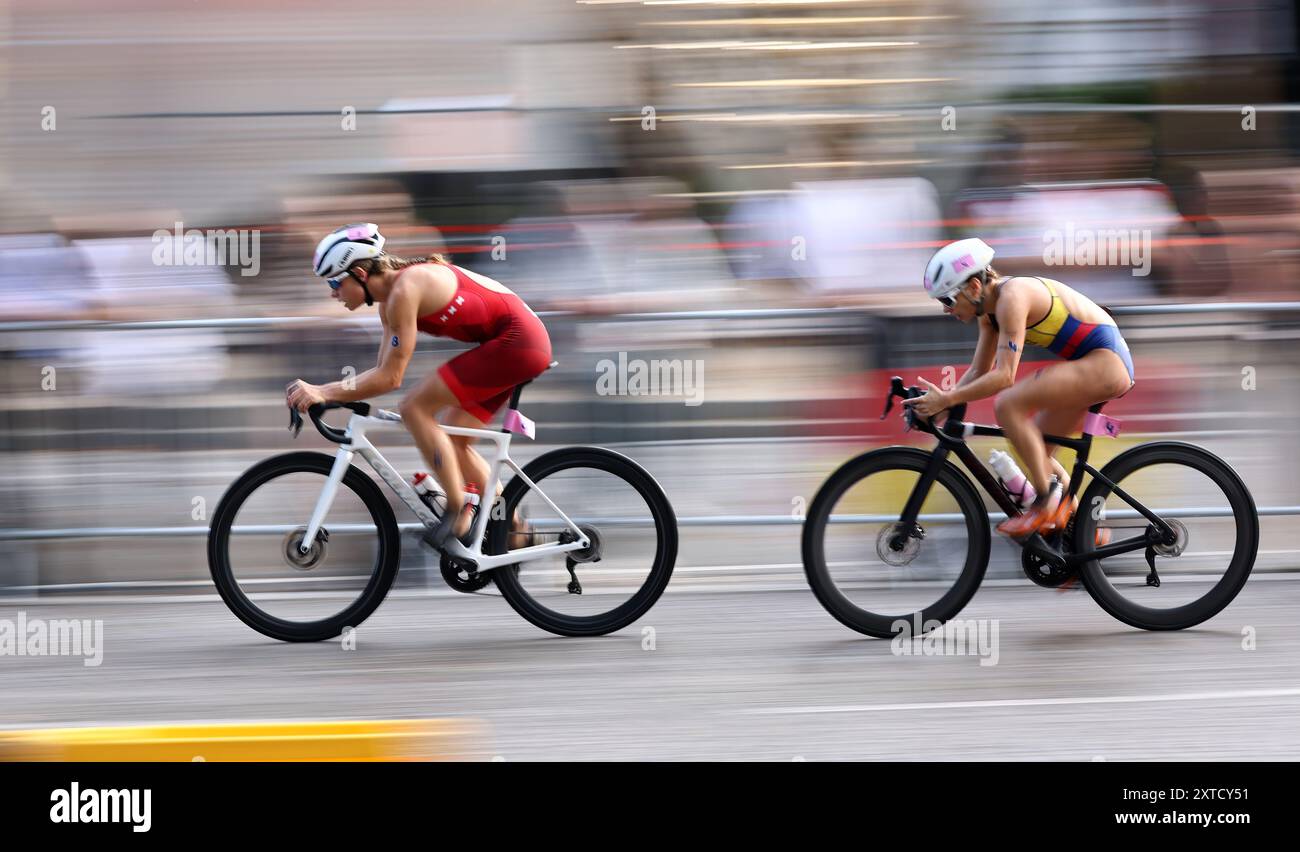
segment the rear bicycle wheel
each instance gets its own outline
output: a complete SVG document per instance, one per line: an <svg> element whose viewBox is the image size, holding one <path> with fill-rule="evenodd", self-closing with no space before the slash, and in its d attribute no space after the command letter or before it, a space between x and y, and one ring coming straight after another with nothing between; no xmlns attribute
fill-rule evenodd
<svg viewBox="0 0 1300 852"><path fill-rule="evenodd" d="M321 530L307 555L297 549L316 502L334 465L334 457L316 452L293 452L268 459L247 470L223 495L213 515L208 538L208 559L211 576L224 602L247 626L281 641L319 641L336 637L347 627L357 627L381 604L396 576L400 557L400 538L392 508L376 484L357 467L347 469Z"/></svg>
<svg viewBox="0 0 1300 852"><path fill-rule="evenodd" d="M900 633L916 636L954 617L970 601L986 571L990 551L990 534L986 511L969 480L949 461L945 461L923 501L917 521L920 530L906 530L900 522L903 509L931 460L930 454L915 448L891 447L863 454L840 467L819 490L804 521L802 547L805 574L818 601L841 623L863 634L888 639Z"/></svg>
<svg viewBox="0 0 1300 852"><path fill-rule="evenodd" d="M549 451L523 467L528 477L588 535L594 546L587 551L553 555L495 569L490 572L503 596L520 615L542 629L565 636L597 636L621 629L644 615L664 592L674 568L678 543L675 513L665 494L651 475L629 458L605 449L578 447ZM490 554L508 553L511 521L517 511L529 520L525 546L555 542L568 528L560 517L522 477L514 477L494 506L485 549Z"/></svg>
<svg viewBox="0 0 1300 852"><path fill-rule="evenodd" d="M1148 630L1177 630L1197 625L1221 612L1238 594L1252 571L1258 550L1259 522L1253 498L1236 472L1222 460L1202 448L1179 442L1160 442L1134 448L1117 456L1100 471L1120 489L1174 528L1177 541L1154 545L1154 573L1143 549L1082 564L1079 573L1089 593L1106 612L1129 625ZM1156 536L1156 528L1130 502L1101 480L1094 478L1084 493L1075 521L1074 542L1094 542L1097 528L1110 528L1111 544L1139 536Z"/></svg>

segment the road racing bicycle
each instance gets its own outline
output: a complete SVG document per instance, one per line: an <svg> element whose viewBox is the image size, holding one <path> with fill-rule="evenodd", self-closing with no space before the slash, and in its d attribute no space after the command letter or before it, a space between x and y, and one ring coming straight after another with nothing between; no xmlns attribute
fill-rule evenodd
<svg viewBox="0 0 1300 852"><path fill-rule="evenodd" d="M1259 522L1254 500L1239 476L1226 462L1202 448L1182 442L1160 441L1125 449L1099 470L1087 462L1095 435L1118 436L1119 421L1101 414L1103 402L1089 408L1080 438L1045 435L1045 441L1076 452L1065 500L1081 494L1078 510L1065 528L1019 540L1021 567L1031 581L1052 588L1079 581L1106 612L1129 625L1149 630L1177 630L1200 624L1223 610L1242 589L1255 563L1259 540ZM1002 428L964 422L966 404L951 408L941 427L904 405L907 428L923 431L938 439L932 450L903 446L880 448L855 457L836 470L814 498L803 525L802 554L806 576L819 602L841 623L864 634L884 638L930 630L955 617L972 598L986 573L991 551L990 515L970 479L948 457L955 455L1005 516L1022 511L1002 482L979 461L965 440L972 436L1005 437ZM882 419L889 414L895 398L913 398L924 392L893 376Z"/></svg>
<svg viewBox="0 0 1300 852"><path fill-rule="evenodd" d="M213 514L208 541L209 570L223 600L242 621L262 634L286 641L320 641L359 625L381 605L397 575L402 547L394 509L377 482L352 463L359 455L419 521L416 531L434 530L441 518L437 503L427 504L369 440L370 431L402 426L400 414L359 402L316 404L307 413L321 435L340 446L335 454L295 452L274 456L250 468L229 487ZM501 430L442 426L447 433L491 442L496 448L483 494L494 495L504 466L515 474L500 496L478 510L464 542L451 536L440 551L441 573L457 591L473 592L494 581L502 596L521 616L542 629L566 636L602 635L621 629L646 614L666 588L675 564L679 537L674 510L658 482L627 456L599 447L570 447L549 451L520 467L508 454L513 434L535 435L535 425L517 410L524 383L514 389ZM328 425L321 416L338 407L353 412L344 429ZM296 437L304 423L300 413L293 409L289 425Z"/></svg>

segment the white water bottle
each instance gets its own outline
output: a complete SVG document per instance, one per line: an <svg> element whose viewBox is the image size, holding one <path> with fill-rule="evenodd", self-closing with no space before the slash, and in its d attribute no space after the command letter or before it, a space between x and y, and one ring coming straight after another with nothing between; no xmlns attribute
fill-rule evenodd
<svg viewBox="0 0 1300 852"><path fill-rule="evenodd" d="M445 512L447 505L446 495L437 485L435 480L425 472L421 471L416 473L412 480L411 484L416 493L425 504L440 518Z"/></svg>
<svg viewBox="0 0 1300 852"><path fill-rule="evenodd" d="M1014 501L1022 508L1032 503L1036 496L1036 492L1033 486L1028 481L1012 457L1007 453L1000 450L993 450L989 458L989 464L995 471Z"/></svg>

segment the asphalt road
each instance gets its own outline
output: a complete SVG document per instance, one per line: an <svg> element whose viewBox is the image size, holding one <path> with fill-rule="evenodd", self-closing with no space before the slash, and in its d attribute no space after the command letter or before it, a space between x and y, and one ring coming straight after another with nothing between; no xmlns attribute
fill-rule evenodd
<svg viewBox="0 0 1300 852"><path fill-rule="evenodd" d="M1257 574L1228 610L1198 628L1172 634L1133 630L1104 614L1084 591L1057 592L1018 581L990 582L978 593L961 618L997 620L996 656L892 654L890 642L858 636L827 616L794 572L780 572L760 586L744 582L727 589L696 581L672 588L642 621L614 635L580 640L551 636L522 621L494 591L471 596L409 588L397 591L357 632L355 650L336 642L306 645L280 644L252 632L210 596L79 598L0 602L0 617L103 619L103 664L88 668L79 657L0 657L0 723L6 727L227 720L464 717L487 723L478 756L508 760L727 760L958 759L997 760L1300 759L1300 574Z"/></svg>

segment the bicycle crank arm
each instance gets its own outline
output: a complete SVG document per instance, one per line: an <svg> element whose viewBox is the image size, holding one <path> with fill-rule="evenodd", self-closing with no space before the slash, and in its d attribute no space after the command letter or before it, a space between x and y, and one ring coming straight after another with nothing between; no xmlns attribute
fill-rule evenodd
<svg viewBox="0 0 1300 852"><path fill-rule="evenodd" d="M1039 533L1035 533L1022 544L1024 550L1033 554L1055 569L1062 569L1066 567L1067 561L1065 555L1048 544L1044 538Z"/></svg>

